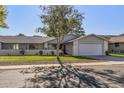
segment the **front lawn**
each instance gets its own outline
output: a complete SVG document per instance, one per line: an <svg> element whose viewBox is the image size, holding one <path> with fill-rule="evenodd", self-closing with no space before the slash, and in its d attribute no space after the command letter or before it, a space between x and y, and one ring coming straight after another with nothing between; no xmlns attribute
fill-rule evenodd
<svg viewBox="0 0 124 93"><path fill-rule="evenodd" d="M56 56L0 56L0 62L43 62L48 61L46 62L51 61L56 61ZM59 58L63 61L78 61L91 60L91 58L85 57L68 57L62 56Z"/></svg>
<svg viewBox="0 0 124 93"><path fill-rule="evenodd" d="M124 57L124 54L110 54L111 56L118 57Z"/></svg>

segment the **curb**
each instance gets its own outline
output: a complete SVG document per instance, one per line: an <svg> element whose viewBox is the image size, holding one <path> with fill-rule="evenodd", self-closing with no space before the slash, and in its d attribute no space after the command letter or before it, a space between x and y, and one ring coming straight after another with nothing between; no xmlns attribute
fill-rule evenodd
<svg viewBox="0 0 124 93"><path fill-rule="evenodd" d="M111 65L124 65L124 62L116 62L110 61L108 62L102 62L88 63L66 63L66 65L79 66L98 66ZM48 67L55 66L59 66L59 64L41 64L39 65L22 65L8 66L0 66L0 70L14 69L23 69L28 68L39 67L43 67L47 66Z"/></svg>

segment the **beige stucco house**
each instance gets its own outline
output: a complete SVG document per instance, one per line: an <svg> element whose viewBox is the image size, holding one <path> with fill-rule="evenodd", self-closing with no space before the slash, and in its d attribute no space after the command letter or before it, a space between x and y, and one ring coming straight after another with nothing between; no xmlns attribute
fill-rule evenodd
<svg viewBox="0 0 124 93"><path fill-rule="evenodd" d="M0 55L20 55L20 51L23 50L25 51L25 55L39 55L39 51L43 51L43 55L51 55L53 51L55 55L56 53L56 39L52 37L48 37L34 36L0 36ZM64 38L62 43L60 47L60 52L65 54L68 55L74 56L91 55L105 55L105 53L108 49L108 39L92 34L90 35L84 36L70 35L66 35Z"/></svg>
<svg viewBox="0 0 124 93"><path fill-rule="evenodd" d="M70 35L66 35L64 38L60 47L60 53L67 55L75 56L90 55L105 55L106 51L108 51L108 50L115 53L124 53L124 35L99 35L92 34L84 36ZM43 53L43 55L52 55L54 51L54 55L56 55L56 47L57 43L55 38L54 37L50 37L32 36L28 36L18 35L16 36L0 36L0 55L20 55L20 51L23 50L25 51L25 55L39 55L39 52L42 51Z"/></svg>

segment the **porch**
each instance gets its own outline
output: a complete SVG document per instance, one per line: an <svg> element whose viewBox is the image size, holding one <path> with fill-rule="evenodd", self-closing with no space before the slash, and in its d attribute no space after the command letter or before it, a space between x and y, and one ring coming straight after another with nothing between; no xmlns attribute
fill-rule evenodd
<svg viewBox="0 0 124 93"><path fill-rule="evenodd" d="M56 50L40 50L36 49L38 50L24 50L24 55L56 55L57 54ZM0 55L2 56L6 56L6 55L11 56L18 55L16 56L21 56L22 55L21 52L23 50L0 50ZM60 54L62 54L62 51L60 49Z"/></svg>
<svg viewBox="0 0 124 93"><path fill-rule="evenodd" d="M56 44L51 44L45 43L39 44L41 43L1 43L0 46L0 55L22 55L21 51L25 52L24 53L23 55L56 55L57 54L56 49ZM60 51L60 55L62 53L61 49Z"/></svg>

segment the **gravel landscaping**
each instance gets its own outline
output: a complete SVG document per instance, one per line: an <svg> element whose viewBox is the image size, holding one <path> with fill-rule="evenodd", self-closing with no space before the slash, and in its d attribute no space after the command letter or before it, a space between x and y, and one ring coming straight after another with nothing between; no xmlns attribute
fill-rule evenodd
<svg viewBox="0 0 124 93"><path fill-rule="evenodd" d="M53 88L64 88L62 87L69 88L76 88L74 87L83 88L95 88L93 87L102 88L110 88L108 87L115 88L123 88L124 86L124 65L113 65L95 66L75 66L73 67L69 65L68 65L63 68L59 67L61 66L42 67L37 67L25 69L21 69L5 70L0 70L0 87L13 87L32 88Z"/></svg>

